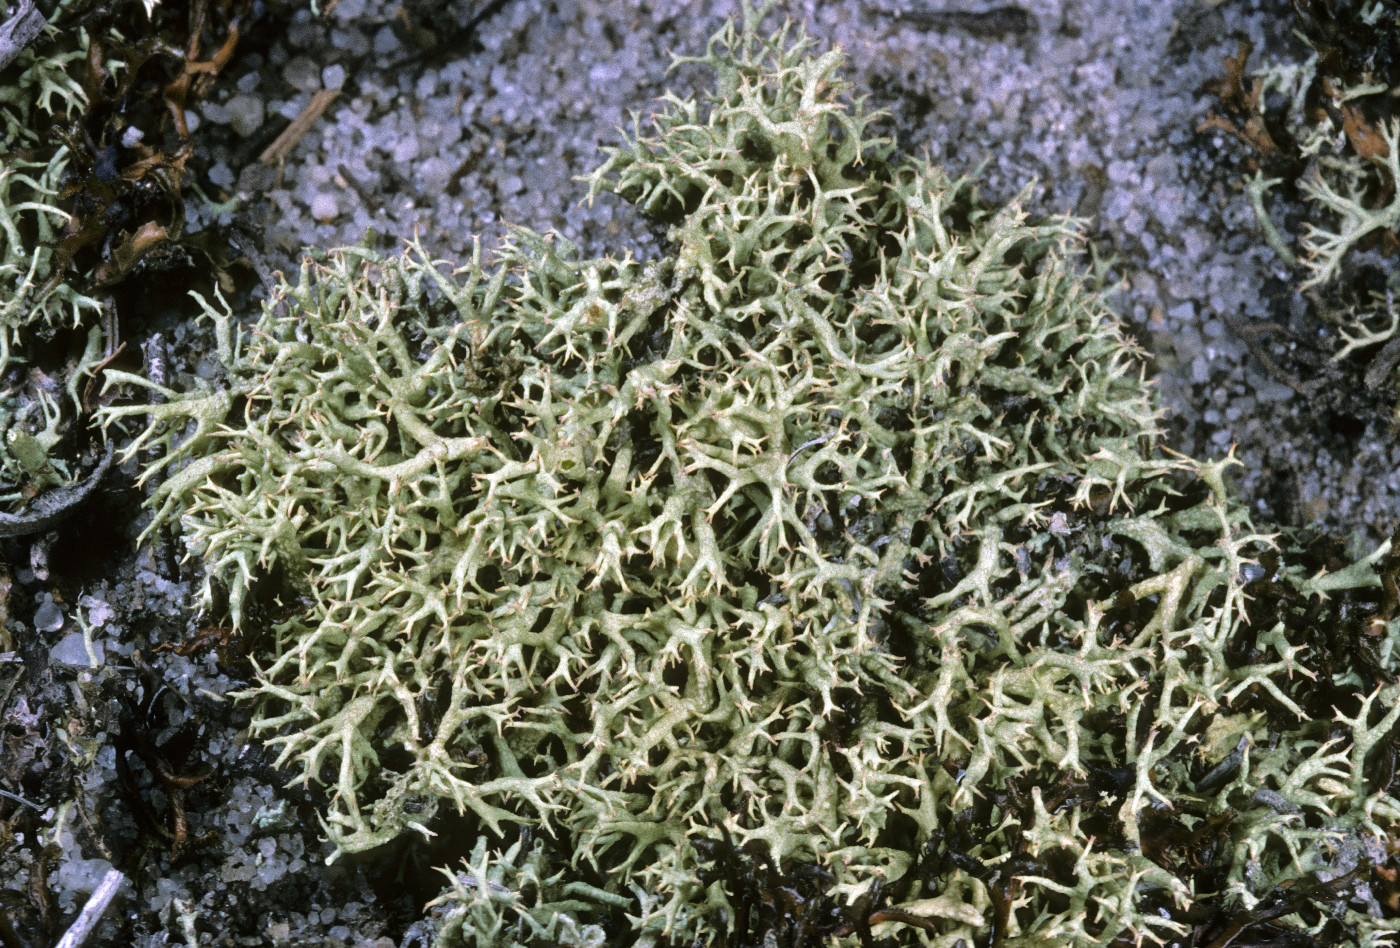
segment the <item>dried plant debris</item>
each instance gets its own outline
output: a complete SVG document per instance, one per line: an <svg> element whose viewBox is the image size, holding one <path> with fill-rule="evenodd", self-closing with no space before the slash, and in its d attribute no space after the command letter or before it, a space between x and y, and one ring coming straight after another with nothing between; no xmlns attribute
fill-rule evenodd
<svg viewBox="0 0 1400 948"><path fill-rule="evenodd" d="M141 268L156 269L187 261L188 254L211 248L207 234L202 241L184 233L188 165L193 153L185 111L205 96L236 49L241 34L240 19L250 5L246 0L219 3L202 0L191 5L187 15L170 14L142 30L139 39L125 39L138 28L125 23L127 16L145 16L128 5L92 9L86 19L91 30L101 24L88 44L83 80L88 106L80 118L61 125L54 132L73 157L73 167L60 194L71 216L58 252L67 269L85 274L88 290L108 288Z"/></svg>
<svg viewBox="0 0 1400 948"><path fill-rule="evenodd" d="M1400 928L1388 891L1400 804L1392 789L1399 701L1395 562L1389 542L1363 561L1257 532L1224 483L1230 460L1206 463L1165 451L1135 351L1102 298L1063 263L1073 226L982 205L972 183L896 155L840 78L841 52L820 52L788 27L770 36L750 7L699 59L718 75L710 102L671 97L590 178L668 225L674 253L645 266L626 255L584 260L565 242L518 230L491 267L349 248L313 255L243 333L220 302L207 302L225 377L189 392L116 371L108 380L151 392L151 403L108 407L107 425L139 424L126 457L147 457L154 532L173 525L208 570L205 607L261 635L253 726L302 784L328 788L322 826L341 856L462 821L481 841L438 904L439 944L1069 945L1386 944Z"/></svg>
<svg viewBox="0 0 1400 948"><path fill-rule="evenodd" d="M66 517L91 494L108 470L114 454L113 446L108 442L101 458L82 479L70 485L55 487L39 495L27 505L23 514L16 515L0 512L0 537L25 536L50 530Z"/></svg>
<svg viewBox="0 0 1400 948"><path fill-rule="evenodd" d="M41 529L62 502L82 494L93 378L119 352L119 312L110 295L114 286L130 277L188 261L191 252L217 267L225 257L214 234L183 235L190 146L183 109L203 96L237 45L240 3L201 2L155 16L134 3L62 3L40 11L26 3L4 24L13 45L24 26L24 45L13 51L0 92L0 516L7 536ZM35 15L45 27L29 31Z"/></svg>
<svg viewBox="0 0 1400 948"><path fill-rule="evenodd" d="M54 893L54 879L66 861L61 836L71 838L74 827L81 822L74 793L95 749L84 725L84 713L67 706L67 697L44 672L6 664L0 679L0 857L9 873L0 894L0 945L16 948L53 944L64 917Z"/></svg>
<svg viewBox="0 0 1400 948"><path fill-rule="evenodd" d="M1400 288L1400 194L1400 12L1387 0L1296 0L1296 33L1305 45L1299 56L1271 55L1249 71L1250 44L1242 42L1236 55L1225 60L1225 74L1216 87L1223 112L1211 115L1202 125L1232 134L1249 146L1254 172L1246 187L1265 239L1281 260L1299 273L1299 286L1340 336L1334 358L1341 360L1363 353L1370 363L1365 375L1366 387L1396 405L1396 367L1400 365L1400 341L1392 346L1400 320L1394 297ZM1285 213L1282 227L1269 207L1271 193L1299 200L1306 209L1300 223Z"/></svg>
<svg viewBox="0 0 1400 948"><path fill-rule="evenodd" d="M914 2L883 11L888 15L924 28L936 30L961 30L980 38L998 38L1030 33L1036 29L1036 20L1032 13L1017 4L1007 4L984 9L962 10L949 10L921 2Z"/></svg>

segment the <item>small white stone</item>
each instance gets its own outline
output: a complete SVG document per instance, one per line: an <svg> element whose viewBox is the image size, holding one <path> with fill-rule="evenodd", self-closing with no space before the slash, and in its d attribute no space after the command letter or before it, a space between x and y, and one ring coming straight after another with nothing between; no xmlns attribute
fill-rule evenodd
<svg viewBox="0 0 1400 948"><path fill-rule="evenodd" d="M298 93L297 95L277 106L277 114L291 121L296 119L304 110L310 100L310 96L304 93Z"/></svg>
<svg viewBox="0 0 1400 948"><path fill-rule="evenodd" d="M62 860L57 874L59 887L64 890L69 890L88 893L95 891L105 877L113 868L111 863L102 859L86 859L77 858Z"/></svg>
<svg viewBox="0 0 1400 948"><path fill-rule="evenodd" d="M251 95L236 95L227 102L229 121L235 133L242 137L249 137L256 133L263 123L265 112L265 106L262 99Z"/></svg>
<svg viewBox="0 0 1400 948"><path fill-rule="evenodd" d="M453 168L440 158L434 157L421 163L417 170L418 177L424 192L431 194L438 194L444 191L450 183Z"/></svg>
<svg viewBox="0 0 1400 948"><path fill-rule="evenodd" d="M333 64L326 67L322 72L322 82L325 88L329 90L338 90L342 88L345 80L346 74L345 68L339 64Z"/></svg>
<svg viewBox="0 0 1400 948"><path fill-rule="evenodd" d="M113 618L114 614L112 608L108 602L95 596L87 595L78 600L80 605L87 610L87 619L90 625L96 628L100 628Z"/></svg>
<svg viewBox="0 0 1400 948"><path fill-rule="evenodd" d="M419 144L417 139L409 134L398 140L394 145L391 152L393 160L398 163L405 163L411 161L419 155Z"/></svg>
<svg viewBox="0 0 1400 948"><path fill-rule="evenodd" d="M73 632L63 637L50 651L50 660L55 663L77 667L89 667L90 661L82 632ZM99 665L106 659L100 642L94 642L94 650Z"/></svg>
<svg viewBox="0 0 1400 948"><path fill-rule="evenodd" d="M219 162L209 169L208 176L210 182L221 188L229 188L234 184L235 178L230 168L224 162Z"/></svg>
<svg viewBox="0 0 1400 948"><path fill-rule="evenodd" d="M317 64L307 56L297 56L289 60L282 70L283 79L295 90L303 92L314 92L318 90L320 78Z"/></svg>
<svg viewBox="0 0 1400 948"><path fill-rule="evenodd" d="M385 56L398 50L401 44L390 27L384 26L373 36L373 51L380 56Z"/></svg>
<svg viewBox="0 0 1400 948"><path fill-rule="evenodd" d="M45 595L36 610L33 621L36 629L46 632L52 632L61 629L65 621L63 613L47 594Z"/></svg>
<svg viewBox="0 0 1400 948"><path fill-rule="evenodd" d="M319 222L326 223L335 219L340 212L334 195L322 192L317 194L311 201L310 208L312 217Z"/></svg>
<svg viewBox="0 0 1400 948"><path fill-rule="evenodd" d="M332 16L341 22L354 23L364 14L365 6L364 0L343 0L334 7Z"/></svg>

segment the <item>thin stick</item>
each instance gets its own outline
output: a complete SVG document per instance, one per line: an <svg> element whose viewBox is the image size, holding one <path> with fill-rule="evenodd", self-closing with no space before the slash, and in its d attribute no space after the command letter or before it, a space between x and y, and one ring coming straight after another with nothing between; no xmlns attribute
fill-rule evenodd
<svg viewBox="0 0 1400 948"><path fill-rule="evenodd" d="M55 948L80 948L98 924L126 878L122 872L114 868L106 873L102 881L93 893L77 919L55 946Z"/></svg>
<svg viewBox="0 0 1400 948"><path fill-rule="evenodd" d="M0 797L2 797L27 806L37 810L42 810L43 808L36 804L20 796L4 790L0 788Z"/></svg>
<svg viewBox="0 0 1400 948"><path fill-rule="evenodd" d="M322 89L315 94L303 110L260 156L259 162L270 166L281 162L319 119L329 106L339 95L340 89Z"/></svg>

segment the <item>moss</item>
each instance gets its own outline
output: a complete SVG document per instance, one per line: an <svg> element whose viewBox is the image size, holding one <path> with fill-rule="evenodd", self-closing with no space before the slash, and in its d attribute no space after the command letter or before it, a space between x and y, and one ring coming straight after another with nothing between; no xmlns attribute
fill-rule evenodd
<svg viewBox="0 0 1400 948"><path fill-rule="evenodd" d="M106 420L147 419L127 457L156 445L151 532L175 523L209 575L205 598L244 627L271 621L272 649L258 657L255 728L302 781L328 787L324 825L339 854L368 850L408 830L427 834L443 807L498 841L526 827L549 845L481 846L444 897L442 943L812 944L821 939L1003 945L1205 944L1270 927L1341 943L1380 944L1397 926L1355 888L1375 876L1400 811L1384 767L1397 715L1395 604L1382 594L1389 548L1345 569L1257 532L1224 483L1230 461L1202 462L1165 451L1137 356L1105 302L1065 264L1074 226L981 205L971 184L896 155L839 77L841 58L785 31L768 37L751 8L708 48L718 87L707 103L672 98L595 173L590 186L634 202L669 226L674 253L646 265L625 256L583 260L564 242L520 230L491 267L341 249L308 260L244 336L223 306L208 305L227 374L220 386L185 393L109 371L160 398L108 410ZM1327 664L1308 664L1326 628Z"/></svg>

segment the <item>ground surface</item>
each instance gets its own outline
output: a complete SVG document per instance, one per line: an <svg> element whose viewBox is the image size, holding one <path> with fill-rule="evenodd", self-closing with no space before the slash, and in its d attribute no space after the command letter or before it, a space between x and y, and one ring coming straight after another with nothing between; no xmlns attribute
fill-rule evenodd
<svg viewBox="0 0 1400 948"><path fill-rule="evenodd" d="M1260 526L1322 527L1364 547L1400 525L1400 453L1386 400L1366 394L1358 368L1330 363L1334 340L1290 288L1291 277L1264 246L1241 187L1243 146L1199 127L1215 100L1208 87L1241 37L1265 52L1288 42L1284 0L1035 0L1018 6L907 0L844 0L786 4L820 42L845 48L855 91L891 114L887 129L907 152L925 153L957 174L981 169L986 193L1002 201L1021 193L1031 213L1071 212L1086 219L1087 241L1158 379L1177 448L1215 457L1235 446L1238 486ZM423 905L439 887L431 866L453 862L471 848L446 825L435 849L401 846L327 867L315 818L316 788L283 788L264 751L243 741L246 713L228 697L250 674L246 664L222 660L209 619L191 613L200 573L166 540L135 550L143 517L132 465L110 478L88 511L52 539L6 541L8 628L18 645L0 658L0 818L13 844L0 851L0 885L24 945L49 945L113 863L132 880L91 945L416 945ZM273 268L291 267L303 247L370 241L391 249L416 236L435 256L461 260L478 235L487 249L512 225L558 231L590 253L660 254L664 237L612 198L581 206L599 148L668 87L684 94L709 80L690 66L666 76L667 51L696 54L735 4L585 0L419 3L408 18L380 0L339 0L323 18L295 5L256 7L259 19L193 128L204 190L214 200L239 199L235 211L193 210L194 226L239 225L250 250ZM189 321L189 308L154 286L122 297L129 334L177 387L208 371L210 341ZM342 91L281 162L258 158L323 87ZM46 869L49 930L31 892ZM175 807L187 814L185 841L169 839ZM83 621L91 630L97 662L82 645ZM253 278L236 298L251 311Z"/></svg>

